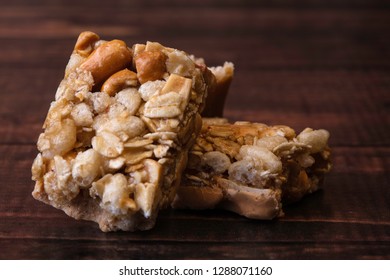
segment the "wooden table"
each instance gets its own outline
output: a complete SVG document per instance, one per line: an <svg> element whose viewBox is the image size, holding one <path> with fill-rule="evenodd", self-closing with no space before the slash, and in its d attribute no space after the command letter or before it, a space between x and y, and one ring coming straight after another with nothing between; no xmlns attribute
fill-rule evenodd
<svg viewBox="0 0 390 280"><path fill-rule="evenodd" d="M388 2L372 0L320 1L222 1L210 0L172 1L168 4L158 1L108 1L97 4L93 1L0 0L0 179L0 259L390 259L390 117L390 6ZM73 220L61 212L34 200L31 195L32 187L30 168L37 151L35 143L78 34L84 30L93 30L106 39L120 38L129 43L155 41L204 57L209 65L220 65L226 60L235 62L236 74L225 106L225 116L232 120L244 120L288 125L299 131L306 127L324 128L330 131L334 168L326 179L322 190L285 209L286 217L272 221L253 221L224 211L163 211L154 229L148 232L126 233L102 233L94 223Z"/></svg>

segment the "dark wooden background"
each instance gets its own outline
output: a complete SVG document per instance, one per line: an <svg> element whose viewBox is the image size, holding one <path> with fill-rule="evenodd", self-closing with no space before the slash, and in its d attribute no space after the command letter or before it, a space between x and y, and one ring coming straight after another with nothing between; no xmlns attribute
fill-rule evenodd
<svg viewBox="0 0 390 280"><path fill-rule="evenodd" d="M0 7L0 259L390 259L390 117L390 5L388 1L366 0L303 0L267 1L219 0L161 1L135 1L1 0ZM155 41L204 57L209 65L220 65L226 60L235 62L236 74L225 108L225 116L233 120L244 120L289 125L298 131L306 127L325 128L331 132L334 168L327 178L322 190L287 208L285 218L273 221L253 221L222 211L193 212L167 210L161 213L156 227L152 231L133 233L102 233L94 223L73 220L57 210L33 200L30 167L37 151L35 143L78 34L84 30L92 30L107 39L120 38L129 43Z"/></svg>

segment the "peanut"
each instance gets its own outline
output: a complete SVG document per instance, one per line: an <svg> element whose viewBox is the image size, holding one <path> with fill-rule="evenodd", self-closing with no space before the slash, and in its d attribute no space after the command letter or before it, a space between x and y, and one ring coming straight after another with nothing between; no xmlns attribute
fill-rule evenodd
<svg viewBox="0 0 390 280"><path fill-rule="evenodd" d="M110 76L116 72L120 70L125 68L131 63L132 57L132 53L130 49L126 46L125 42L118 40L111 40L113 41L106 42L102 44L92 52L85 62L84 62L79 66L83 70L90 71L94 79L95 85L98 85L105 80Z"/></svg>
<svg viewBox="0 0 390 280"><path fill-rule="evenodd" d="M132 86L137 86L138 82L136 73L127 69L123 69L115 73L108 78L103 84L101 88L101 91L106 93L111 96L113 96L118 92L123 89Z"/></svg>
<svg viewBox="0 0 390 280"><path fill-rule="evenodd" d="M98 35L94 33L89 31L85 31L80 34L75 45L74 50L76 52L80 55L86 57L90 55L94 48L94 44L100 39Z"/></svg>
<svg viewBox="0 0 390 280"><path fill-rule="evenodd" d="M162 79L166 71L166 55L159 51L143 51L137 55L134 59L135 59L135 64L137 71L137 75L140 82L142 84L149 81L159 80Z"/></svg>

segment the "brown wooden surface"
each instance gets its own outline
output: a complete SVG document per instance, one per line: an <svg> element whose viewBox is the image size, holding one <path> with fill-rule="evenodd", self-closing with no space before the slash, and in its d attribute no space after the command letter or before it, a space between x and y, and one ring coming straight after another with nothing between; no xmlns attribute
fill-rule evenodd
<svg viewBox="0 0 390 280"><path fill-rule="evenodd" d="M390 259L390 249L390 5L388 1L362 0L243 1L239 0L217 1L171 1L168 5L161 1L128 1L112 0L99 3L95 1L0 0L0 11L0 259ZM30 166L37 152L35 144L50 103L53 98L78 33L84 30L93 30L106 39L121 38L129 43L155 41L204 57L210 65L218 65L228 60L236 64L236 74L226 103L225 116L233 120L245 120L288 125L298 130L308 127L328 129L331 133L334 167L326 179L322 190L287 208L285 217L274 221L252 221L224 211L163 211L154 229L148 232L128 233L101 233L94 223L73 220L61 212L33 199Z"/></svg>

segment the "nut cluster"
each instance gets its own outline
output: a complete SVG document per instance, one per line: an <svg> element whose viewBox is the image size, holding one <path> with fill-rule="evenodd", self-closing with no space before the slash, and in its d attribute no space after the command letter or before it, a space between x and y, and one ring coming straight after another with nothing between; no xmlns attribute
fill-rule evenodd
<svg viewBox="0 0 390 280"><path fill-rule="evenodd" d="M121 40L103 41L93 32L82 32L78 39L65 71L65 76L60 84L50 108L37 144L39 152L32 166L32 174L36 184L33 196L62 210L74 207L72 203L81 197L98 205L93 213L85 214L73 211L71 215L99 222L101 229L105 231L120 229L125 230L145 229L152 227L158 209L167 205L172 199L185 165L186 152L196 137L195 133L200 125L200 114L208 89L212 87L207 68L196 64L192 58L182 51L165 47L158 43L136 44L130 48Z"/></svg>
<svg viewBox="0 0 390 280"><path fill-rule="evenodd" d="M189 185L210 186L222 184L225 179L238 185L253 188L262 189L283 190L282 194L285 201L297 200L307 193L316 190L320 177L330 169L328 141L329 137L328 131L322 129L318 130L307 128L297 135L294 130L287 126L269 126L260 123L238 122L231 124L225 120L203 119L203 126L201 132L189 153L189 160L187 166L184 186ZM297 190L301 193L293 193Z"/></svg>
<svg viewBox="0 0 390 280"><path fill-rule="evenodd" d="M129 231L150 229L154 226L159 209L165 207L201 209L219 207L230 210L250 218L270 219L282 214L281 202L292 202L317 189L322 178L330 169L328 141L329 133L325 130L306 129L297 135L293 129L287 126L269 126L260 123L238 122L231 124L224 119L214 118L201 118L200 114L204 110L204 116L222 116L223 105L234 71L233 64L227 62L222 66L208 68L203 61L176 49L166 47L156 42L128 46L121 40L104 41L93 32L83 32L79 36L65 70L65 75L58 88L50 107L37 143L39 152L32 165L32 179L36 182L33 194L35 198L62 210L70 216L97 222L103 231L125 230Z"/></svg>

